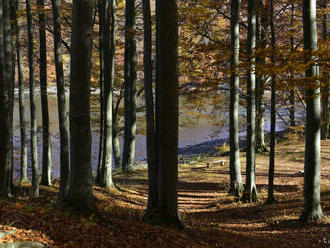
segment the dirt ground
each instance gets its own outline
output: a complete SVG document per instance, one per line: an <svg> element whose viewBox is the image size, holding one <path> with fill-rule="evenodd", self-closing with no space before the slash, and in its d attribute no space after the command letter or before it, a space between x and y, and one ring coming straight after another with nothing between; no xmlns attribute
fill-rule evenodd
<svg viewBox="0 0 330 248"><path fill-rule="evenodd" d="M268 154L257 154L257 185L260 201L256 203L242 203L227 195L229 187L228 162L228 157L212 158L179 166L179 182L178 189L180 214L186 227L186 231L180 231L169 228L155 227L141 222L147 199L147 169L138 169L126 174L117 173L114 178L119 190L107 192L96 186L94 190L100 212L106 220L100 220L93 216L86 216L53 206L56 195L57 187L42 187L42 196L38 199L31 199L22 193L27 194L27 188L21 189L21 197L0 201L0 231L14 229L17 233L4 237L0 242L9 242L17 240L39 241L51 247L330 247L330 222L326 220L308 225L301 225L298 220L303 208L303 177L302 173L304 164L304 141L286 141L278 145L276 151L275 186L275 196L277 203L270 205L266 205L268 174ZM325 215L330 215L330 141L322 141L322 157L321 174L322 178L321 193L322 207ZM207 169L205 161L226 160L225 165L213 164ZM241 164L244 183L245 179L245 154L241 152Z"/></svg>

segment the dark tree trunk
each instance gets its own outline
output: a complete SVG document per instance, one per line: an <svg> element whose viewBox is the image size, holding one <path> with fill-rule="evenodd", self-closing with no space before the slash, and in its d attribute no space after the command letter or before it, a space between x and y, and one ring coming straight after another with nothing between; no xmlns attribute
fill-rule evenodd
<svg viewBox="0 0 330 248"><path fill-rule="evenodd" d="M307 222L320 219L324 217L321 207L320 200L320 183L321 179L320 174L320 135L321 131L320 98L319 81L312 78L318 76L318 65L314 62L306 71L306 80L309 80L309 86L306 90L307 109L306 124L306 140L305 149L304 180L304 209L300 219L303 222ZM306 64L311 61L316 61L316 57L311 53L317 51L317 39L316 6L316 0L303 0L303 16L304 38L304 48L308 53L306 60Z"/></svg>
<svg viewBox="0 0 330 248"><path fill-rule="evenodd" d="M103 163L101 173L101 186L109 189L114 186L112 178L112 123L112 104L113 106L112 97L112 92L114 81L114 75L115 41L115 0L103 0L102 5L103 21L103 25L102 29L103 33L103 43L102 41L104 60L104 124L103 157L102 161Z"/></svg>
<svg viewBox="0 0 330 248"><path fill-rule="evenodd" d="M294 127L296 125L295 122L295 86L293 85L291 90L290 91L289 101L290 103L290 126ZM294 24L294 6L295 8L294 2L291 6L291 26L295 25ZM294 51L294 38L292 34L290 37L291 51L292 54ZM290 72L291 83L293 84L294 79L294 75L293 72Z"/></svg>
<svg viewBox="0 0 330 248"><path fill-rule="evenodd" d="M329 113L330 103L329 99L330 97L330 85L329 87L330 72L324 69L323 74L323 80L325 83L324 89L322 91L322 126L321 135L322 139L326 139L330 138L330 111ZM325 12L322 17L322 37L324 42L328 41L327 20L327 15ZM322 6L325 10L326 6L327 0L323 0Z"/></svg>
<svg viewBox="0 0 330 248"><path fill-rule="evenodd" d="M124 71L124 88L125 86L124 95L124 112L125 120L124 141L123 154L122 165L122 169L125 171L132 167L134 162L135 155L136 121L136 54L135 21L135 0L126 0L125 17L125 38Z"/></svg>
<svg viewBox="0 0 330 248"><path fill-rule="evenodd" d="M12 141L13 125L12 121L13 109L13 94L12 67L12 42L11 29L10 0L4 0L0 5L0 45L0 70L1 74L0 83L0 101L1 107L0 111L1 113L0 131L0 196L7 196L11 195L12 178L11 174L12 160Z"/></svg>
<svg viewBox="0 0 330 248"><path fill-rule="evenodd" d="M43 140L42 167L41 184L47 186L51 185L52 164L51 147L50 143L49 122L48 100L47 91L47 44L46 37L44 5L44 0L38 0L37 3L38 8L39 30L39 53L40 57L39 61L40 79L41 106L42 112L42 120Z"/></svg>
<svg viewBox="0 0 330 248"><path fill-rule="evenodd" d="M94 0L73 0L72 19L71 55L70 90L70 156L71 174L70 181L69 204L75 209L82 211L93 211L95 207L93 199L92 184L91 149L91 134L90 111L90 75L91 63L92 41L93 12L94 6Z"/></svg>
<svg viewBox="0 0 330 248"><path fill-rule="evenodd" d="M269 203L273 203L275 202L274 193L274 180L275 158L275 146L276 112L276 75L273 73L271 81L271 120L270 143L270 159L269 164L268 187L268 197L267 202ZM275 65L275 46L276 42L275 37L274 14L274 5L273 0L270 0L270 12L271 40L272 54L271 61L273 65L274 67Z"/></svg>
<svg viewBox="0 0 330 248"><path fill-rule="evenodd" d="M256 36L256 0L248 0L248 36L247 40L248 58L249 67L248 71L247 84L247 96L248 100L247 113L247 140L246 163L246 181L245 190L243 195L242 200L246 202L251 202L258 201L257 188L256 190L255 159L255 125L256 115L255 92L256 79L255 70L255 58Z"/></svg>
<svg viewBox="0 0 330 248"><path fill-rule="evenodd" d="M172 0L166 1L156 0L156 71L156 92L157 96L156 101L156 116L157 156L159 168L158 175L158 204L160 215L160 220L162 224L184 227L179 217L178 210L177 190L178 176L178 83L178 56L177 52L178 38L177 0Z"/></svg>
<svg viewBox="0 0 330 248"><path fill-rule="evenodd" d="M22 26L22 18L21 14L16 17L16 49L17 57L18 79L18 84L19 94L18 92L19 100L19 115L20 119L21 151L21 164L20 179L20 183L25 183L29 182L27 175L27 152L26 129L25 109L24 92L24 88L25 90L24 83L25 79L24 72L24 68L22 54L22 35L23 31ZM21 13L22 9L22 0L17 0L17 13Z"/></svg>
<svg viewBox="0 0 330 248"><path fill-rule="evenodd" d="M231 49L232 53L231 60L231 78L230 101L230 187L229 194L239 197L244 189L241 176L240 160L239 149L238 123L239 101L239 81L238 68L237 68L239 61L239 22L240 4L240 0L231 0Z"/></svg>
<svg viewBox="0 0 330 248"><path fill-rule="evenodd" d="M103 33L104 20L102 4L103 0L98 2L99 24L99 50L100 72L100 134L99 145L98 164L96 182L99 185L101 185L101 174L103 163L103 150L104 146L103 143L104 137L103 139L104 133L104 54L103 43L103 39L104 31Z"/></svg>
<svg viewBox="0 0 330 248"><path fill-rule="evenodd" d="M32 189L34 198L39 196L39 180L38 163L37 140L37 125L36 110L35 87L34 73L33 48L33 31L32 16L31 9L30 0L26 0L27 23L28 35L28 49L29 71L29 76L30 96L31 132L31 151L32 173Z"/></svg>
<svg viewBox="0 0 330 248"><path fill-rule="evenodd" d="M61 0L52 0L53 13L54 31L54 52L55 62L56 76L57 90L58 110L59 120L60 142L60 186L58 198L60 202L61 201L67 200L68 196L70 174L69 153L69 126L67 112L67 106L65 93L64 74L63 70L62 49L62 45L61 41L62 37L61 32L61 18L60 14L61 4Z"/></svg>
<svg viewBox="0 0 330 248"><path fill-rule="evenodd" d="M155 133L155 120L154 107L152 85L153 78L152 74L152 25L150 5L150 0L142 0L143 8L144 36L144 83L145 93L146 115L146 138L147 148L148 176L148 200L147 209L144 217L145 221L153 221L154 214L158 209L158 201L157 178L157 172L158 170L156 154Z"/></svg>

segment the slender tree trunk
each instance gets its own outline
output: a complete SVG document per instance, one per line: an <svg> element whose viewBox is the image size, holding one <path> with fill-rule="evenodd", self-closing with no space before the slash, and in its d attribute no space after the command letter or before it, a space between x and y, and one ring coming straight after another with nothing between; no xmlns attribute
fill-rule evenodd
<svg viewBox="0 0 330 248"><path fill-rule="evenodd" d="M25 89L24 84L25 79L22 53L21 47L22 47L22 18L21 14L20 15L16 17L16 47L17 58L18 78L18 84L19 94L18 92L19 100L19 115L20 119L21 151L21 164L20 179L20 183L25 183L29 182L27 175L27 152L26 129L25 109L24 92ZM22 0L16 0L17 8L17 12L21 13L22 10Z"/></svg>
<svg viewBox="0 0 330 248"><path fill-rule="evenodd" d="M145 93L146 115L146 138L147 148L148 176L148 202L147 207L144 218L145 221L151 221L155 218L154 213L158 211L158 200L157 177L157 172L158 170L156 154L155 133L155 120L154 107L152 85L152 69L152 25L150 5L150 0L142 0L143 8L144 36L144 81Z"/></svg>
<svg viewBox="0 0 330 248"><path fill-rule="evenodd" d="M4 0L0 5L0 47L0 69L1 75L0 82L0 90L1 96L0 103L1 104L0 141L0 196L7 196L11 195L12 177L11 178L12 156L12 138L11 138L13 126L12 124L13 106L11 102L13 99L12 62L12 42L11 29L10 0Z"/></svg>
<svg viewBox="0 0 330 248"><path fill-rule="evenodd" d="M274 193L274 179L275 157L275 148L276 114L276 76L274 72L271 79L271 120L270 143L270 154L268 182L268 197L267 202L269 203L273 203L275 202ZM275 37L274 14L274 5L273 0L270 0L270 16L271 36L271 40L272 54L271 61L273 65L274 67L275 65L275 48L276 42Z"/></svg>
<svg viewBox="0 0 330 248"><path fill-rule="evenodd" d="M101 174L103 163L103 151L104 145L103 146L104 137L103 139L104 133L104 57L103 40L103 36L104 34L103 29L104 23L103 25L104 20L102 4L103 0L98 2L99 24L99 49L100 71L100 130L99 149L98 164L96 181L98 185L101 185Z"/></svg>
<svg viewBox="0 0 330 248"><path fill-rule="evenodd" d="M31 132L31 151L32 173L32 189L34 198L39 196L39 180L38 163L37 140L37 127L36 110L35 87L34 72L33 49L33 31L32 16L31 9L30 0L26 0L27 23L28 35L28 49L29 71L29 78L30 94L30 98Z"/></svg>
<svg viewBox="0 0 330 248"><path fill-rule="evenodd" d="M295 86L293 85L291 90L290 91L290 95L289 99L290 105L290 126L294 127L296 125L295 122ZM291 8L291 27L293 27L294 23L294 7L295 7L294 3L292 3ZM291 53L295 52L294 51L294 38L292 34L290 37L291 49ZM294 75L293 72L290 72L291 83L293 83L294 79Z"/></svg>
<svg viewBox="0 0 330 248"><path fill-rule="evenodd" d="M321 131L320 100L320 95L319 81L312 78L318 76L318 65L314 62L306 71L306 80L310 81L310 85L306 90L307 109L306 126L305 162L304 167L304 209L300 219L303 222L307 222L320 219L324 217L321 207L320 200L320 183L321 179L320 174L320 135ZM313 52L317 51L317 39L316 6L316 0L303 0L303 15L304 37L304 48L309 54L305 62L316 61L316 58Z"/></svg>
<svg viewBox="0 0 330 248"><path fill-rule="evenodd" d="M238 69L237 67L239 63L239 33L240 35L239 26L240 0L231 0L231 48L232 52L231 59L231 78L230 101L230 187L229 194L239 197L244 189L241 176L240 160L239 149L238 123L239 101L239 80Z"/></svg>
<svg viewBox="0 0 330 248"><path fill-rule="evenodd" d="M247 81L247 95L248 99L247 114L247 141L246 164L246 181L245 190L243 195L242 200L246 202L251 202L258 201L257 188L256 189L255 160L255 122L256 118L255 91L256 80L255 69L255 58L256 36L256 0L248 0L248 36L247 40L248 58L249 65Z"/></svg>
<svg viewBox="0 0 330 248"><path fill-rule="evenodd" d="M324 69L323 74L323 80L325 83L324 89L322 91L322 126L321 135L322 139L326 139L330 138L330 111L329 113L330 103L329 99L330 97L330 93L329 78L330 72ZM325 12L322 17L322 37L324 42L328 41L327 20L327 15ZM325 10L326 6L327 0L323 0L322 6Z"/></svg>
<svg viewBox="0 0 330 248"><path fill-rule="evenodd" d="M50 141L49 124L48 98L47 93L47 44L46 37L44 5L44 0L38 0L37 3L38 8L39 30L39 52L40 57L39 61L40 77L40 84L41 102L42 116L43 144L42 167L41 184L47 186L51 185L52 162Z"/></svg>
<svg viewBox="0 0 330 248"><path fill-rule="evenodd" d="M102 30L104 31L103 37L104 39L102 43L104 52L104 124L103 157L103 164L101 172L101 186L109 189L114 186L112 178L112 123L112 104L113 106L112 97L112 91L114 82L115 44L115 4L114 0L103 0L102 4L103 22L103 26Z"/></svg>
<svg viewBox="0 0 330 248"><path fill-rule="evenodd" d="M71 170L69 200L69 205L78 210L83 211L93 211L95 207L93 199L92 184L91 149L91 134L90 111L90 75L91 63L92 41L93 12L94 8L94 0L73 0L72 19L71 55L70 90L70 160Z"/></svg>
<svg viewBox="0 0 330 248"><path fill-rule="evenodd" d="M54 52L55 62L56 76L57 90L58 112L59 120L60 142L60 185L58 198L60 202L61 201L67 200L68 197L70 173L69 154L69 126L67 112L67 106L65 92L64 76L63 67L62 53L61 32L61 18L60 14L61 4L61 0L52 0L53 13L54 33Z"/></svg>
<svg viewBox="0 0 330 248"><path fill-rule="evenodd" d="M178 179L178 86L178 62L177 58L178 34L177 1L173 0L168 1L156 0L156 62L156 85L157 83L156 92L157 96L156 101L156 109L157 113L156 123L157 127L156 131L157 139L157 155L159 168L158 175L158 204L160 215L160 220L162 224L169 225L173 225L182 228L183 226L178 213L177 187Z"/></svg>
<svg viewBox="0 0 330 248"><path fill-rule="evenodd" d="M124 82L125 86L124 97L124 110L125 120L124 141L122 167L125 172L127 170L134 165L135 151L136 125L136 54L135 21L135 0L126 0L125 17L125 38L124 71Z"/></svg>

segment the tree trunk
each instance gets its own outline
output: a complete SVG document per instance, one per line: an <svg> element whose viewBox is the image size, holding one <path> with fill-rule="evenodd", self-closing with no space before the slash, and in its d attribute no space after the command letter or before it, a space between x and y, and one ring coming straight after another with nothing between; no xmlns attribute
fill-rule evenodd
<svg viewBox="0 0 330 248"><path fill-rule="evenodd" d="M310 81L310 86L306 90L307 109L306 124L306 140L305 149L304 180L304 209L300 219L303 222L307 222L320 219L324 217L321 207L320 200L320 183L321 179L320 174L320 138L321 126L320 119L321 121L320 110L320 95L319 81L312 78L318 76L318 65L314 62L306 71L306 80ZM312 61L316 61L316 57L311 53L317 51L317 39L316 6L316 0L303 0L303 16L304 38L304 48L308 53L306 59L306 64Z"/></svg>
<svg viewBox="0 0 330 248"><path fill-rule="evenodd" d="M258 201L257 188L256 190L255 159L255 125L256 115L255 92L256 79L255 70L255 58L256 36L256 0L248 0L248 36L247 40L248 58L249 67L248 71L247 84L247 96L248 100L247 113L247 140L246 163L246 181L245 190L242 199L245 202L253 202Z"/></svg>
<svg viewBox="0 0 330 248"><path fill-rule="evenodd" d="M93 12L94 6L94 0L73 0L72 19L71 55L70 90L70 158L71 170L69 204L75 209L82 211L93 211L95 207L93 199L92 184L91 149L91 134L90 111L90 75L91 63L92 41Z"/></svg>
<svg viewBox="0 0 330 248"><path fill-rule="evenodd" d="M238 123L239 101L239 80L238 69L237 67L239 63L239 22L240 4L240 0L231 0L231 48L232 52L231 61L231 78L230 101L230 166L230 187L229 194L238 197L240 196L244 189L241 176L240 160L239 149Z"/></svg>
<svg viewBox="0 0 330 248"><path fill-rule="evenodd" d="M153 96L152 85L153 81L152 72L152 25L150 5L150 0L142 0L143 8L144 36L144 83L145 93L146 115L146 140L147 148L148 178L148 200L147 209L145 213L144 220L152 222L155 217L154 215L158 210L158 201L157 178L157 172L158 170L156 154L155 133L155 120Z"/></svg>
<svg viewBox="0 0 330 248"><path fill-rule="evenodd" d="M61 201L67 200L68 196L70 174L69 153L69 126L67 112L67 106L65 92L64 76L63 67L62 53L61 32L61 18L60 14L61 4L61 0L52 0L53 13L54 33L54 52L55 62L56 76L57 90L58 112L59 120L60 142L60 185L58 198L60 202Z"/></svg>
<svg viewBox="0 0 330 248"><path fill-rule="evenodd" d="M36 110L35 87L34 72L33 49L33 31L32 16L31 9L30 0L26 0L27 23L28 35L28 50L29 72L30 99L31 136L31 151L32 173L32 189L34 198L39 196L39 180L38 163L37 140L37 125Z"/></svg>
<svg viewBox="0 0 330 248"><path fill-rule="evenodd" d="M13 110L13 105L11 102L13 100L12 61L12 40L11 31L10 0L4 0L0 6L0 46L3 49L0 49L0 67L1 77L0 81L1 105L1 110L0 135L0 184L0 196L7 196L11 195L12 177L11 178L12 156L12 138L11 138L13 126L12 120Z"/></svg>
<svg viewBox="0 0 330 248"><path fill-rule="evenodd" d="M39 52L40 57L39 61L40 77L40 88L41 98L42 120L43 140L42 167L41 184L47 186L51 185L52 163L51 149L49 127L49 114L48 107L47 84L47 44L46 37L44 5L44 0L38 0L37 3L38 8L39 34Z"/></svg>
<svg viewBox="0 0 330 248"><path fill-rule="evenodd" d="M102 41L104 56L104 124L103 157L103 164L101 172L101 186L109 189L114 186L112 178L112 121L112 104L113 106L112 97L112 91L114 82L115 44L115 4L114 0L103 0L102 4L103 22L103 26L102 31L104 32L103 37L103 43Z"/></svg>
<svg viewBox="0 0 330 248"><path fill-rule="evenodd" d="M135 151L136 125L136 59L135 16L135 0L126 0L125 17L125 38L124 71L124 88L125 86L124 95L124 112L125 120L124 141L123 154L122 165L122 169L125 171L134 165Z"/></svg>
<svg viewBox="0 0 330 248"><path fill-rule="evenodd" d="M18 85L19 93L18 91L19 101L19 115L20 119L21 151L21 164L20 179L20 183L25 183L29 182L27 175L27 152L26 129L25 109L24 92L24 88L25 90L24 84L25 78L24 73L24 69L21 46L22 48L22 35L23 31L22 26L22 18L21 14L16 17L16 49L17 57L18 79ZM21 13L22 9L22 0L16 0L17 9L17 13Z"/></svg>
<svg viewBox="0 0 330 248"><path fill-rule="evenodd" d="M157 96L156 101L156 116L157 155L159 168L158 175L158 203L161 223L167 225L173 225L182 228L183 226L178 213L177 187L178 179L178 86L178 56L177 52L178 38L177 0L172 0L168 1L156 0L156 71L156 92Z"/></svg>
<svg viewBox="0 0 330 248"><path fill-rule="evenodd" d="M272 74L271 83L271 120L270 143L270 154L268 182L268 197L267 202L269 203L273 203L275 202L274 193L274 179L275 157L275 148L276 114L276 77L275 73ZM274 14L274 5L273 0L270 0L270 14L271 38L272 56L271 58L272 66L275 66L275 46L276 42L275 37Z"/></svg>
<svg viewBox="0 0 330 248"><path fill-rule="evenodd" d="M293 85L291 90L290 91L289 101L290 103L290 126L294 127L296 125L295 122L295 86ZM294 3L292 3L291 8L291 24L292 28L294 24L294 7L295 7ZM295 52L294 51L294 38L292 34L290 37L291 49L291 53ZM294 76L293 72L290 72L291 83L293 84Z"/></svg>

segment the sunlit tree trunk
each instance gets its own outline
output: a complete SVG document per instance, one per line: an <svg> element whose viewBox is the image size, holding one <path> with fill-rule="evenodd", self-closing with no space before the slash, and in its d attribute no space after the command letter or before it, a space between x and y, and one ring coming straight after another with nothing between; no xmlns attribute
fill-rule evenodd
<svg viewBox="0 0 330 248"><path fill-rule="evenodd" d="M155 130L155 117L154 108L152 83L153 79L152 74L153 74L152 61L152 23L150 5L150 0L142 0L143 8L144 36L144 81L145 93L146 115L146 137L147 149L148 175L148 200L147 209L144 217L145 221L153 221L153 214L158 211L158 200L157 177L157 173L158 169L156 157Z"/></svg>
<svg viewBox="0 0 330 248"><path fill-rule="evenodd" d="M238 124L239 102L239 81L238 68L237 68L239 61L239 33L240 35L239 26L240 0L231 0L231 49L232 53L231 58L231 78L230 101L230 187L229 194L239 197L243 190L243 185L241 175L240 161L239 148Z"/></svg>
<svg viewBox="0 0 330 248"><path fill-rule="evenodd" d="M68 121L66 97L65 93L64 74L63 70L62 49L61 36L62 38L61 29L61 18L60 14L61 4L61 0L52 0L53 13L54 33L54 55L55 59L56 79L57 89L58 111L59 120L60 142L60 185L58 198L60 202L61 201L67 200L68 195L70 174L69 153L69 125Z"/></svg>
<svg viewBox="0 0 330 248"><path fill-rule="evenodd" d="M29 72L30 99L31 136L31 151L32 173L32 189L34 198L39 196L39 180L38 163L37 140L37 125L36 110L35 87L34 73L33 46L33 31L32 16L31 9L30 0L26 0L27 23L28 35L28 50Z"/></svg>
<svg viewBox="0 0 330 248"><path fill-rule="evenodd" d="M37 0L38 11L39 31L39 62L40 84L41 103L42 115L43 144L42 163L42 167L41 184L47 186L51 185L52 161L50 140L49 125L48 97L47 94L47 53L46 28L44 8L44 0Z"/></svg>
<svg viewBox="0 0 330 248"><path fill-rule="evenodd" d="M318 75L318 65L314 62L306 71L306 80L309 80L309 86L306 90L307 111L306 122L306 136L305 153L304 176L304 209L302 214L299 219L304 222L307 222L320 219L324 217L321 207L320 200L320 183L321 179L320 172L320 139L321 129L320 98L320 94L319 81L314 78ZM304 38L304 48L307 53L306 62L316 61L316 57L313 53L317 50L317 37L316 0L303 0L303 16Z"/></svg>
<svg viewBox="0 0 330 248"><path fill-rule="evenodd" d="M25 109L24 92L25 89L24 84L25 79L24 72L24 68L22 54L22 35L23 31L22 24L22 14L20 14L22 10L22 0L16 0L17 9L17 13L20 15L16 17L16 47L17 59L18 81L18 88L19 106L20 128L20 135L21 149L20 158L21 164L20 179L20 183L26 183L29 181L27 175L27 152L26 129Z"/></svg>
<svg viewBox="0 0 330 248"><path fill-rule="evenodd" d="M246 202L251 202L258 201L257 188L256 189L255 160L255 125L256 115L255 92L256 79L255 70L255 58L256 36L256 0L248 0L248 26L247 49L248 49L247 53L249 66L247 80L247 96L248 100L247 113L247 140L246 163L246 183L244 193L241 199Z"/></svg>
<svg viewBox="0 0 330 248"><path fill-rule="evenodd" d="M136 56L135 13L135 0L126 0L125 17L125 43L124 66L124 85L125 89L124 94L124 112L125 120L124 141L122 165L122 169L125 171L132 167L134 162L135 154L136 125Z"/></svg>
<svg viewBox="0 0 330 248"><path fill-rule="evenodd" d="M94 6L94 0L73 0L72 17L71 53L70 89L70 158L71 172L69 198L69 205L78 210L83 211L93 211L95 207L93 199L92 186L91 146L90 100L90 75L91 63L92 41L93 12Z"/></svg>
<svg viewBox="0 0 330 248"><path fill-rule="evenodd" d="M290 126L294 127L296 125L295 120L295 86L293 85L291 90L290 91L289 99L290 105ZM294 24L294 13L295 5L293 2L291 5L291 24L292 28ZM290 37L291 53L295 52L294 51L294 40L293 33ZM294 75L292 71L291 70L290 75L291 83L293 84L294 79Z"/></svg>
<svg viewBox="0 0 330 248"><path fill-rule="evenodd" d="M115 4L114 0L103 0L102 4L103 22L103 39L104 39L102 43L103 47L104 63L104 124L103 157L103 163L101 173L101 186L109 189L113 187L112 172L112 123L112 104L113 106L112 98L113 94L112 92L114 81L114 74L115 70L114 66L115 50Z"/></svg>

